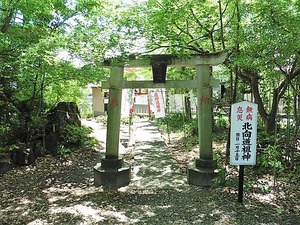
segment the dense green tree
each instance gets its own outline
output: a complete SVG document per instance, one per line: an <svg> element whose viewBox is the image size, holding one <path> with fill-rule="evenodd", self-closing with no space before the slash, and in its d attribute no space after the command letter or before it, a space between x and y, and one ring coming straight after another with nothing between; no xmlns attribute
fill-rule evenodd
<svg viewBox="0 0 300 225"><path fill-rule="evenodd" d="M259 112L266 125L266 130L270 132L275 130L275 120L279 101L283 96L290 85L300 74L300 65L299 56L300 42L297 37L300 33L299 4L295 1L269 1L256 1L252 4L245 6L248 8L252 7L251 14L248 15L241 29L243 30L241 52L238 58L235 59L235 63L239 65L241 78L249 85L252 92L259 107ZM270 93L269 97L266 95Z"/></svg>
<svg viewBox="0 0 300 225"><path fill-rule="evenodd" d="M229 56L225 63L224 76L229 76L230 103L240 100L245 91L251 93L259 107L259 112L268 132L275 132L275 120L280 98L293 99L290 103L290 112L299 123L299 58L300 41L299 2L295 0L288 1L262 0L243 1L237 0L151 0L130 4L125 1L93 1L33 0L28 1L18 0L3 0L0 4L0 107L1 129L8 131L12 125L20 126L21 114L28 114L28 120L41 116L47 107L64 100L80 100L80 88L91 82L95 83L107 77L107 71L98 68L95 63L107 57L112 57L123 54L142 53L166 53L185 55L196 53L200 54L225 50L229 50ZM178 76L170 70L170 76ZM69 93L74 93L71 99Z"/></svg>
<svg viewBox="0 0 300 225"><path fill-rule="evenodd" d="M82 0L74 1L52 0L54 1L36 0L26 1L18 0L8 1L4 0L0 4L0 81L0 127L2 136L1 141L7 143L10 137L16 137L11 141L17 141L18 137L27 142L33 134L30 130L39 129L40 125L35 122L41 121L46 109L51 107L59 101L76 101L80 99L82 94L79 90L88 83L95 82L106 76L106 72L98 69L94 64L85 65L84 56L77 53L88 51L85 47L89 40L82 36L80 28L87 26L87 23L96 18L103 18L102 13L107 2L89 1ZM97 28L102 29L102 25L98 24ZM100 51L102 59L103 51Z"/></svg>
<svg viewBox="0 0 300 225"><path fill-rule="evenodd" d="M272 0L264 1L257 0L244 2L238 0L216 1L205 0L201 1L173 0L150 0L139 6L135 6L128 12L124 14L122 27L126 25L127 37L133 39L142 37L146 38L147 52L184 54L214 52L226 49L229 50L229 57L225 63L230 72L231 102L234 102L243 97L243 93L239 93L240 87L245 87L254 95L255 101L259 107L259 111L267 131L271 132L275 130L275 120L279 101L292 81L299 75L299 29L300 25L299 18L299 1L276 1ZM271 93L267 98L266 93Z"/></svg>

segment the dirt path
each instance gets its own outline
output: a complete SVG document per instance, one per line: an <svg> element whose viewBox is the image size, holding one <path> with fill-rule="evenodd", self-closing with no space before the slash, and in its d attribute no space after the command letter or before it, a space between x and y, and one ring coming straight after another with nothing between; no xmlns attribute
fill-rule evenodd
<svg viewBox="0 0 300 225"><path fill-rule="evenodd" d="M153 122L146 120L140 120L136 122L134 156L133 170L131 182L128 188L137 189L174 189L183 188L187 187L187 180L185 174L180 173L180 171L176 161L173 157L171 152L166 146L164 140L161 135L156 126Z"/></svg>

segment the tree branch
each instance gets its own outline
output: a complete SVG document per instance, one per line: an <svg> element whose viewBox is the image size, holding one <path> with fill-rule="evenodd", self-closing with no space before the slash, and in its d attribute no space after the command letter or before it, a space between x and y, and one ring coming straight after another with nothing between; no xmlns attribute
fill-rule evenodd
<svg viewBox="0 0 300 225"><path fill-rule="evenodd" d="M258 105L258 109L259 113L264 121L266 121L269 115L268 114L264 106L263 101L260 95L258 81L259 80L257 72L252 70L244 70L238 75L242 76L240 77L249 83L252 93L254 96L255 101Z"/></svg>
<svg viewBox="0 0 300 225"><path fill-rule="evenodd" d="M11 10L6 18L5 18L0 30L2 33L6 33L9 27L14 14L14 10Z"/></svg>
<svg viewBox="0 0 300 225"><path fill-rule="evenodd" d="M52 28L51 26L48 27L52 30L55 30L61 26L61 25L65 24L66 21L77 15L79 15L79 12L75 12L65 18L61 21L56 23L57 24L53 24Z"/></svg>
<svg viewBox="0 0 300 225"><path fill-rule="evenodd" d="M220 37L221 35L221 40L223 51L226 48L225 45L224 31L223 28L224 30L223 23L223 15L225 11L222 12L222 8L221 1L219 0L218 2L219 8L220 24L220 33L221 31ZM227 6L226 7L227 9Z"/></svg>
<svg viewBox="0 0 300 225"><path fill-rule="evenodd" d="M211 32L206 28L204 27L195 14L192 8L189 8L193 16L193 17L198 25L208 33Z"/></svg>
<svg viewBox="0 0 300 225"><path fill-rule="evenodd" d="M187 44L191 43L192 42L194 41L192 40L198 40L196 39L195 39L191 33L187 31L186 31L182 28L175 22L174 23L174 24L179 31L189 36L191 40L191 42L190 40ZM201 51L203 50L197 42L194 42L195 44L200 50ZM187 28L188 30L188 26L187 24Z"/></svg>

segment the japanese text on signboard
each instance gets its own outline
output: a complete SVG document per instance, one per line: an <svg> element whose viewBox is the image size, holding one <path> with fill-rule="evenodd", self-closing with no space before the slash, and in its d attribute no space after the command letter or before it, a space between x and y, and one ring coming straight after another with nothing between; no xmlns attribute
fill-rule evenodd
<svg viewBox="0 0 300 225"><path fill-rule="evenodd" d="M238 165L254 165L256 162L256 145L257 109L257 105L253 103L243 101L245 102L237 103L232 105L231 126L231 153L230 160L231 164Z"/></svg>

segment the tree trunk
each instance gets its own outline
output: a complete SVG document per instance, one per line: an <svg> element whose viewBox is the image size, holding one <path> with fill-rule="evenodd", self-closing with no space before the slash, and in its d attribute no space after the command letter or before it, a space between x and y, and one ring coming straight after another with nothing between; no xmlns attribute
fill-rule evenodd
<svg viewBox="0 0 300 225"><path fill-rule="evenodd" d="M260 94L259 87L259 77L257 72L248 70L243 72L245 73L239 75L250 85L251 91L254 97L255 101L255 102L258 106L258 111L264 123L266 132L271 133L275 132L276 125L275 123L278 104L279 101L278 88L273 91L272 105L269 115L267 112L264 106L264 104Z"/></svg>
<svg viewBox="0 0 300 225"><path fill-rule="evenodd" d="M230 106L234 103L236 102L237 98L237 91L239 78L238 73L238 69L236 66L235 71L236 72L231 71L230 74L230 84L231 82L230 89L230 94L231 92L230 99ZM230 128L228 131L227 140L225 156L225 164L228 165L230 160ZM231 116L231 106L229 109L229 120ZM233 77L233 74L235 74L235 77Z"/></svg>
<svg viewBox="0 0 300 225"><path fill-rule="evenodd" d="M6 33L10 25L11 20L12 20L14 14L14 10L11 10L7 16L4 20L2 26L1 24L1 28L0 30L2 33Z"/></svg>
<svg viewBox="0 0 300 225"><path fill-rule="evenodd" d="M233 72L232 68L230 71L230 106L237 101L237 91L239 80L239 76L240 72L238 67L236 65ZM235 54L238 55L240 54L240 39L238 38L240 35L240 26L241 18L239 1L236 1L235 5L236 13L236 28L235 49ZM225 156L225 164L228 165L230 160L230 136L231 132L230 131L231 129L228 130L226 149ZM231 119L231 106L229 109L229 120L231 124L230 117ZM222 22L222 14L220 10L220 19ZM221 1L219 1L219 9L221 6ZM223 30L223 26L221 26L222 31ZM235 74L235 76L233 79L233 74ZM222 39L222 42L224 42L224 39ZM225 44L223 44L223 47L225 47Z"/></svg>
<svg viewBox="0 0 300 225"><path fill-rule="evenodd" d="M191 108L191 103L189 97L190 96L186 96L184 97L185 109L185 113L187 121L190 121L192 119Z"/></svg>
<svg viewBox="0 0 300 225"><path fill-rule="evenodd" d="M265 127L266 132L270 134L275 133L276 129L276 114L274 115L269 115L269 117L264 121Z"/></svg>
<svg viewBox="0 0 300 225"><path fill-rule="evenodd" d="M300 107L300 90L294 89L293 104L293 109L295 124L295 129L293 138L292 143L293 143L290 150L290 164L289 168L291 169L294 168L295 162L295 153L297 150L297 148L299 136L300 120L300 113L299 115Z"/></svg>
<svg viewBox="0 0 300 225"><path fill-rule="evenodd" d="M251 80L251 85L250 83L252 93L253 93L255 101L258 105L258 111L264 123L266 132L269 133L275 133L276 123L276 116L278 104L278 95L275 89L273 92L272 105L271 110L269 114L267 113L265 108L261 97L260 94L258 86L258 78L257 76L253 76Z"/></svg>

